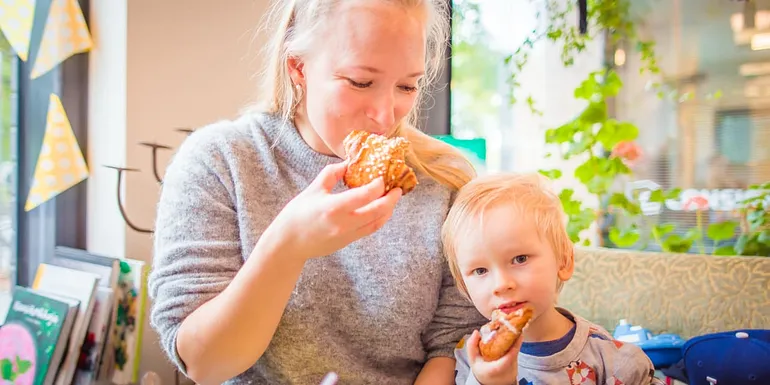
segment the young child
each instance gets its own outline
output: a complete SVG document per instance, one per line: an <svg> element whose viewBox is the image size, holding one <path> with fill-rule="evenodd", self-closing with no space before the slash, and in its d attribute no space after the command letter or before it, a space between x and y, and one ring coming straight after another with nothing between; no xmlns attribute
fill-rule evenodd
<svg viewBox="0 0 770 385"><path fill-rule="evenodd" d="M537 174L517 174L504 173L479 177L463 187L459 192L442 229L442 239L449 265L458 287L488 319L494 309L512 312L526 305L534 308L533 317L514 347L504 357L488 363L481 357L478 345L480 338L479 330L462 339L456 349L456 384L510 385L545 384L600 384L605 385L634 384L664 384L653 377L654 371L651 361L638 346L618 342L604 329L556 305L557 296L564 282L572 276L574 268L574 250L564 225L565 218L559 198L546 188L544 178Z"/></svg>

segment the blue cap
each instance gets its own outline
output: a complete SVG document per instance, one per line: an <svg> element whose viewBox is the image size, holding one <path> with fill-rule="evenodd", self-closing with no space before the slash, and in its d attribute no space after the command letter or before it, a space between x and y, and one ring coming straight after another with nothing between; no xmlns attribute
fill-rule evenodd
<svg viewBox="0 0 770 385"><path fill-rule="evenodd" d="M690 385L751 385L770 384L770 330L756 329L746 329L702 335L688 340L682 348L683 356L687 375Z"/></svg>

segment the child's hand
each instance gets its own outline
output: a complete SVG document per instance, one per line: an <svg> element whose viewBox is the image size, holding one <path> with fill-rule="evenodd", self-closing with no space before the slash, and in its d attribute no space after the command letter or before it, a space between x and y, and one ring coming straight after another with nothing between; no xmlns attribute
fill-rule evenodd
<svg viewBox="0 0 770 385"><path fill-rule="evenodd" d="M512 348L502 357L495 361L485 361L481 355L479 350L480 334L478 330L474 330L472 334L467 341L466 346L471 369L472 372L478 382L483 385L514 385L517 383L518 365L518 354L522 344L523 338L518 338Z"/></svg>

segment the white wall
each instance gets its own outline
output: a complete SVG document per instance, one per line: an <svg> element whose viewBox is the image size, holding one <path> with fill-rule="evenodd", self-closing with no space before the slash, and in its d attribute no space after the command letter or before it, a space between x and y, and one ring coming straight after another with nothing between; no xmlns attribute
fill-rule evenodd
<svg viewBox="0 0 770 385"><path fill-rule="evenodd" d="M95 253L125 257L125 238L124 223L117 209L116 192L117 172L102 165L126 166L126 88L127 6L126 1L93 1L90 6L90 28L94 42L94 46L89 55L89 77L88 134L89 142L87 160L91 171L88 184L87 249Z"/></svg>
<svg viewBox="0 0 770 385"><path fill-rule="evenodd" d="M574 65L565 69L561 59L562 47L544 39L536 44L529 54L527 64L517 78L520 85L515 94L519 101L511 108L507 106L503 109L502 128L489 143L491 154L499 157L501 164L495 166L502 170L521 172L535 172L540 169L559 169L563 171L563 177L553 185L556 189L573 188L578 198L582 198L587 206L597 208L598 203L573 176L574 169L586 159L574 158L564 162L553 147L545 145L545 130L557 127L574 118L586 107L585 102L573 98L573 91L591 72L601 69L604 46L598 37L580 54L575 56ZM542 20L539 25L535 17L539 9L543 18L548 17L547 11L541 8L544 2L514 1L498 1L481 4L485 9L486 27L506 52L514 52L537 26L542 28ZM530 94L536 102L536 108L543 112L542 116L533 114L525 101ZM578 18L575 14L569 17L577 22ZM546 158L548 152L553 152L553 156ZM598 237L590 237L595 241Z"/></svg>
<svg viewBox="0 0 770 385"><path fill-rule="evenodd" d="M141 227L152 227L159 190L152 173L151 150L138 142L155 142L173 147L178 146L186 135L173 129L181 126L195 128L222 118L234 117L254 93L255 83L252 77L260 64L256 53L264 42L264 37L255 37L254 32L267 6L267 0L230 0L216 3L205 0L113 0L92 2L90 18L96 47L91 54L89 99L89 147L88 162L94 170L89 180L88 247L90 251L152 262L152 236L133 231L127 227L120 216L115 198L117 173L101 166L105 164L137 168L142 172L130 173L124 179L124 205L132 222ZM141 372L153 371L159 374L164 384L174 384L174 372L161 352L155 332L145 322ZM161 176L173 151L161 151L158 163Z"/></svg>

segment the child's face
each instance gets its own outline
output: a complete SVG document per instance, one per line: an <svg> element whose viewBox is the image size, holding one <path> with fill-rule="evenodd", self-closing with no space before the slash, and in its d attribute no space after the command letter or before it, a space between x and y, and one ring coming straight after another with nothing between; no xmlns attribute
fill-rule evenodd
<svg viewBox="0 0 770 385"><path fill-rule="evenodd" d="M554 306L557 293L558 280L566 281L572 274L571 269L560 266L549 242L540 237L533 221L508 205L500 204L490 208L483 213L482 228L476 228L463 235L457 246L457 260L459 268L471 299L480 313L490 319L493 310L498 308L511 313L526 303L535 308L533 321Z"/></svg>

